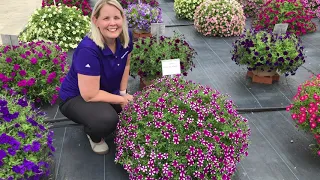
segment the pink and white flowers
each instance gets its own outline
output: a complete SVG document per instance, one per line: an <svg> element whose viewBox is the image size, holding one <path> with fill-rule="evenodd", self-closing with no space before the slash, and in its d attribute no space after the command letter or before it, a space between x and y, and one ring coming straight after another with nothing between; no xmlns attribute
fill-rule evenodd
<svg viewBox="0 0 320 180"><path fill-rule="evenodd" d="M163 77L154 81L152 85L148 86L141 92L134 93L135 101L128 105L120 115L120 120L117 127L117 136L115 140L117 147L117 151L115 161L123 165L125 169L129 172L130 179L219 179L230 180L236 169L237 164L243 155L248 155L248 139L250 132L246 119L240 116L234 108L233 102L216 90L189 82L184 80L179 76L172 78Z"/></svg>
<svg viewBox="0 0 320 180"><path fill-rule="evenodd" d="M245 22L246 18L243 11L242 6L235 0L214 0L216 1L206 0L196 8L194 16L195 18L194 23L196 30L206 36L227 36L225 37L232 36L239 36L243 31L245 27Z"/></svg>

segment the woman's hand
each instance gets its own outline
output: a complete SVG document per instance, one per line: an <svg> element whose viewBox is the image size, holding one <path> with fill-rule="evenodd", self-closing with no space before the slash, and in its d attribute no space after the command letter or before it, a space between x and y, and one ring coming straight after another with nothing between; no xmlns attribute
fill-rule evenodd
<svg viewBox="0 0 320 180"><path fill-rule="evenodd" d="M121 96L123 99L123 100L120 104L122 108L122 109L131 101L133 101L133 96L129 94L125 94L127 95Z"/></svg>

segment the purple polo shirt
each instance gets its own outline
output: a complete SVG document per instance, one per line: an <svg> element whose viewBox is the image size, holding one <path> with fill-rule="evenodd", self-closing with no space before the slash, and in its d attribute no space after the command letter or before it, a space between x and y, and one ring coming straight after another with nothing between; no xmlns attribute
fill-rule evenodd
<svg viewBox="0 0 320 180"><path fill-rule="evenodd" d="M72 98L76 96L80 95L78 84L78 80L77 73L85 75L96 76L100 76L100 90L103 90L113 94L119 94L120 89L120 85L126 64L129 53L133 50L132 32L129 30L130 42L127 48L123 48L119 38L116 39L116 50L115 55L107 46L102 50L87 36L80 42L73 55L72 64L68 73L62 83L59 94L60 98L64 101L69 98Z"/></svg>

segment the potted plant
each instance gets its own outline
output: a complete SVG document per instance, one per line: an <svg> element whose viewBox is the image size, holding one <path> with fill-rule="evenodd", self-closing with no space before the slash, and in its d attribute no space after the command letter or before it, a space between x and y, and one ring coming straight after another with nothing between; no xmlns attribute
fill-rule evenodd
<svg viewBox="0 0 320 180"><path fill-rule="evenodd" d="M258 13L260 8L268 1L266 0L236 0L243 6L243 10L246 17L255 17L257 13Z"/></svg>
<svg viewBox="0 0 320 180"><path fill-rule="evenodd" d="M48 177L50 173L49 170L52 165L52 153L56 150L53 146L53 131L48 129L48 124L44 124L45 117L43 113L37 109L34 109L33 105L24 97L19 95L10 94L6 91L1 91L0 98L0 170L0 179L38 179Z"/></svg>
<svg viewBox="0 0 320 180"><path fill-rule="evenodd" d="M261 76L267 76L271 77L279 73L288 76L289 74L294 75L299 67L305 62L304 48L303 47L300 38L294 34L273 34L272 32L260 31L256 31L253 29L247 30L233 43L232 59L235 63L239 65L243 65L247 66L248 71L253 72L254 75Z"/></svg>
<svg viewBox="0 0 320 180"><path fill-rule="evenodd" d="M320 109L319 111L320 105L320 87L319 89L320 81L320 74L316 75L318 76L314 76L299 86L296 94L293 99L293 103L288 106L287 109L291 114L292 119L296 122L298 128L306 131L307 132L311 132L314 136L317 142L313 149L316 154L320 157Z"/></svg>
<svg viewBox="0 0 320 180"><path fill-rule="evenodd" d="M248 155L248 139L250 135L250 130L247 120L238 114L234 107L233 102L216 90L185 80L178 75L173 78L165 77L157 79L154 84L150 85L142 91L134 94L134 101L126 106L120 115L120 119L117 126L115 142L116 146L116 163L123 165L125 170L129 172L129 179L222 179L229 180L236 170L236 166L243 156Z"/></svg>
<svg viewBox="0 0 320 180"><path fill-rule="evenodd" d="M314 17L314 13L311 9L306 7L298 0L290 0L292 1L284 0L268 0L262 7L253 21L252 26L257 30L263 30L270 31L274 29L275 24L282 23L287 23L289 24L287 32L292 33L298 35L302 35L307 33L316 31L316 26L314 22L312 22L312 18Z"/></svg>
<svg viewBox="0 0 320 180"><path fill-rule="evenodd" d="M157 39L155 37L140 39L134 44L134 48L132 52L130 64L130 75L135 76L140 76L141 88L145 86L150 84L152 80L162 76L162 65L161 60L172 59L180 59L181 71L183 75L187 76L189 70L192 70L192 67L194 67L193 59L196 54L195 50L188 44L183 35L174 32L174 36L170 37L161 36L159 39L159 43L157 43Z"/></svg>
<svg viewBox="0 0 320 180"><path fill-rule="evenodd" d="M122 6L122 7L126 9L129 6L127 5L134 4L138 4L139 2L139 0L119 0L119 1ZM148 4L153 7L157 7L159 6L159 2L156 0L140 0L140 3Z"/></svg>
<svg viewBox="0 0 320 180"><path fill-rule="evenodd" d="M58 6L46 6L40 9L37 9L30 18L26 27L26 29L19 37L20 40L26 42L42 40L47 41L55 42L65 51L76 48L78 44L90 29L90 18L83 15L81 10L78 10L75 6L69 7L63 4L59 4Z"/></svg>
<svg viewBox="0 0 320 180"><path fill-rule="evenodd" d="M125 8L125 12L128 23L129 28L133 28L133 32L135 37L140 37L140 34L146 34L142 36L144 37L151 37L151 23L162 23L163 21L162 16L162 12L161 8L157 7L152 7L151 5L143 3L139 3L141 4L130 4L126 10Z"/></svg>
<svg viewBox="0 0 320 180"><path fill-rule="evenodd" d="M0 89L11 88L15 89L19 93L27 96L31 100L38 102L55 104L57 99L60 85L68 70L67 58L67 54L61 50L59 46L50 42L38 41L39 42L20 43L20 45L12 48L9 46L0 46L0 66L2 70L0 73Z"/></svg>
<svg viewBox="0 0 320 180"><path fill-rule="evenodd" d="M54 5L54 1L55 1L56 5L63 4L68 6L69 7L75 6L84 13L83 14L83 15L91 17L92 9L88 0L46 0L42 0L42 7Z"/></svg>
<svg viewBox="0 0 320 180"><path fill-rule="evenodd" d="M195 16L194 23L196 30L202 34L206 36L236 36L240 35L243 31L245 27L245 22L246 18L243 12L242 6L235 0L217 0L213 1L211 0L207 0L202 3L196 8L194 16Z"/></svg>
<svg viewBox="0 0 320 180"><path fill-rule="evenodd" d="M190 20L194 20L194 16L195 10L204 0L175 0L174 3L174 11L175 11L178 18Z"/></svg>

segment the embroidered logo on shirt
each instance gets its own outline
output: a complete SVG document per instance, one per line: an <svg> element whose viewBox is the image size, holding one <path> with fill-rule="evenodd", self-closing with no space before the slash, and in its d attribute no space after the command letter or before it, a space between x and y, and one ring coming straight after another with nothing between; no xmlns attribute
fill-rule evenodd
<svg viewBox="0 0 320 180"><path fill-rule="evenodd" d="M125 51L127 52L120 58L122 59L127 55L129 51Z"/></svg>
<svg viewBox="0 0 320 180"><path fill-rule="evenodd" d="M84 67L90 68L90 65L88 64Z"/></svg>

